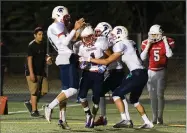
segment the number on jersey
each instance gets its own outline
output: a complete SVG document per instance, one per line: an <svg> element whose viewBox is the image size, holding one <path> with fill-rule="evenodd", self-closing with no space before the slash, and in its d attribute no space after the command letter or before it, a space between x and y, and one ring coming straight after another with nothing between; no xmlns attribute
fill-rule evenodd
<svg viewBox="0 0 187 133"><path fill-rule="evenodd" d="M154 61L159 61L160 59L159 50L154 50Z"/></svg>

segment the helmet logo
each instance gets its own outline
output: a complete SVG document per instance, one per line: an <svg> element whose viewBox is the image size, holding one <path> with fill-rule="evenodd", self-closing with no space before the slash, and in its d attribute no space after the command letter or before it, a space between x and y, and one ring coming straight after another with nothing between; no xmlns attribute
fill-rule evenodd
<svg viewBox="0 0 187 133"><path fill-rule="evenodd" d="M107 24L106 24L102 25L104 26L104 31L110 28L109 27Z"/></svg>
<svg viewBox="0 0 187 133"><path fill-rule="evenodd" d="M122 34L122 30L119 28L117 28L117 34Z"/></svg>
<svg viewBox="0 0 187 133"><path fill-rule="evenodd" d="M59 8L58 11L58 12L62 13L60 12L63 12L64 9L63 8Z"/></svg>

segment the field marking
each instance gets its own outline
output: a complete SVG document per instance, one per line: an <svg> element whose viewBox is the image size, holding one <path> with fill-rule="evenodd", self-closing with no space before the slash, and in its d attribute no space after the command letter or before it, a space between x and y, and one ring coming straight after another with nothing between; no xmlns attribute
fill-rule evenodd
<svg viewBox="0 0 187 133"><path fill-rule="evenodd" d="M28 111L26 110L22 110L24 111L18 111L12 112L8 112L8 114L17 114L24 113L28 113ZM80 104L74 104L70 105L67 105L67 107L74 107L82 105ZM38 110L38 111L42 111L44 109L41 108L39 109ZM53 108L56 109L60 107L58 107Z"/></svg>
<svg viewBox="0 0 187 133"><path fill-rule="evenodd" d="M47 122L38 122L32 121L34 122L30 122L18 121L20 122L16 121L8 122L1 121L1 124L50 124L46 121ZM162 126L176 127L186 127L186 125L180 124L167 124L169 125L164 125ZM78 123L74 122L68 122L69 125L85 125L85 123L77 122ZM106 125L111 126L112 126L116 124L117 123L109 123ZM142 125L143 124L137 123L133 125L138 126ZM56 124L56 122L51 122L51 124L55 124L54 123Z"/></svg>
<svg viewBox="0 0 187 133"><path fill-rule="evenodd" d="M175 111L173 112L178 111L187 111L185 109L183 110L179 109L181 110L176 110L178 109L174 110L166 109L163 111ZM132 111L136 112L137 112L137 111L133 109L129 109L129 111L134 112ZM106 109L109 110L119 110L117 109ZM146 111L151 111L153 110L146 109Z"/></svg>

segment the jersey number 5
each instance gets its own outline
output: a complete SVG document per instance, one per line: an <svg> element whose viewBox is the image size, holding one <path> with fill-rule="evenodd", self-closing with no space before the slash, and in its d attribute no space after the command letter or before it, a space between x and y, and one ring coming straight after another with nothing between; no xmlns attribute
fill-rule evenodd
<svg viewBox="0 0 187 133"><path fill-rule="evenodd" d="M154 61L159 61L160 60L159 51L160 50L154 50Z"/></svg>

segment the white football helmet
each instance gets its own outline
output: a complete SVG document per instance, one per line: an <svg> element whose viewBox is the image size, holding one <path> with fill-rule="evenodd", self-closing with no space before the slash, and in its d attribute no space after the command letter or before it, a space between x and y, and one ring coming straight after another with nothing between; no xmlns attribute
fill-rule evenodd
<svg viewBox="0 0 187 133"><path fill-rule="evenodd" d="M151 27L148 33L148 37L151 41L152 42L157 42L161 40L162 38L163 30L162 30L160 25L156 24L152 26Z"/></svg>
<svg viewBox="0 0 187 133"><path fill-rule="evenodd" d="M86 26L81 33L82 42L86 45L91 45L95 39L94 38L94 31L92 27L90 26Z"/></svg>
<svg viewBox="0 0 187 133"><path fill-rule="evenodd" d="M109 23L105 22L100 22L95 28L94 30L95 34L96 37L100 36L104 36L107 37L107 36L110 32L111 30L112 32L112 27Z"/></svg>
<svg viewBox="0 0 187 133"><path fill-rule="evenodd" d="M108 41L114 45L116 43L122 40L127 39L128 39L128 30L123 26L117 26L109 33L108 40Z"/></svg>
<svg viewBox="0 0 187 133"><path fill-rule="evenodd" d="M66 24L64 25L68 25L70 22L70 16L68 12L68 9L66 7L62 6L58 6L54 8L52 12L52 18L57 20L57 21Z"/></svg>

